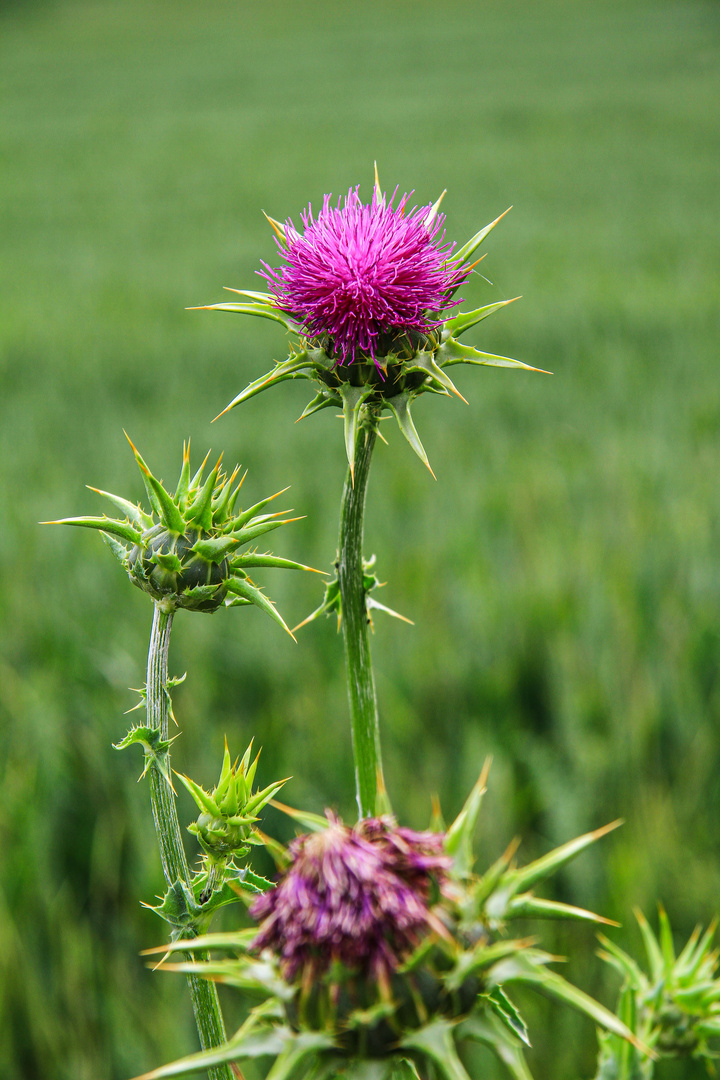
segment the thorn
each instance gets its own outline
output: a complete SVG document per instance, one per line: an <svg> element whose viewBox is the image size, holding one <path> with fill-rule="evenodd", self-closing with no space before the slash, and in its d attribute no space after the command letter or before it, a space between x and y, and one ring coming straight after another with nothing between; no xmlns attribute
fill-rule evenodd
<svg viewBox="0 0 720 1080"><path fill-rule="evenodd" d="M382 434L378 427L377 431L377 435L386 446L390 444L388 442L386 439Z"/></svg>
<svg viewBox="0 0 720 1080"><path fill-rule="evenodd" d="M428 461L423 462L425 463L428 469L433 477L433 479L437 481L437 478Z"/></svg>
<svg viewBox="0 0 720 1080"><path fill-rule="evenodd" d="M263 209L262 212L266 219L277 236L281 241L286 242L286 238L282 224L271 218Z"/></svg>

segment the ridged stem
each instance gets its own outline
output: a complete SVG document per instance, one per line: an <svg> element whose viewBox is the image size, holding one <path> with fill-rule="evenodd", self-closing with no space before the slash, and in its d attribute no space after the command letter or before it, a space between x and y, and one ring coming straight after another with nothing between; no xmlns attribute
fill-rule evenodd
<svg viewBox="0 0 720 1080"><path fill-rule="evenodd" d="M362 557L365 500L372 454L377 434L377 416L368 413L356 442L353 470L348 469L342 497L340 520L338 574L340 588L342 617L357 796L360 817L370 817L377 813L378 791L383 787L378 713L370 647Z"/></svg>
<svg viewBox="0 0 720 1080"><path fill-rule="evenodd" d="M173 793L167 780L153 762L148 772L150 787L152 811L156 829L163 871L168 887L179 880L189 884L191 877L183 844ZM146 690L147 694L147 721L149 727L159 729L162 741L168 739L169 692L168 687L168 655L173 616L155 603L148 657ZM220 1045L227 1040L216 988L212 983L195 975L187 976L201 1047L206 1050ZM232 1074L228 1066L222 1065L209 1069L210 1080L232 1080Z"/></svg>

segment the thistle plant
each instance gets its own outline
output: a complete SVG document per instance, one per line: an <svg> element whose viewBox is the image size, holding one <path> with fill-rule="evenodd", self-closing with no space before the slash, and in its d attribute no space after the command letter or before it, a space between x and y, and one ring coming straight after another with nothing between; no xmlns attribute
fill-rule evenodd
<svg viewBox="0 0 720 1080"><path fill-rule="evenodd" d="M136 586L151 596L154 610L147 665L147 680L138 707L145 706L146 722L132 727L117 749L137 744L144 750L144 773L149 779L151 804L167 891L154 910L172 926L172 940L194 939L206 928L215 909L237 897L226 880L229 869L236 870L231 857L245 848L225 852L223 863L206 853L207 867L197 875L190 871L180 832L170 762L169 718L172 714L171 689L179 682L168 678L168 655L173 616L178 609L211 613L222 607L255 605L291 633L274 606L249 576L257 568L311 569L298 563L248 548L257 538L295 519L261 511L277 496L270 496L244 510L237 505L244 476L238 480L239 467L229 475L221 472L221 461L204 477L207 458L193 476L190 469L189 443L184 446L180 478L172 495L153 474L131 442L151 510L109 492L97 491L121 512L121 517L73 517L54 522L97 530ZM256 811L281 787L279 782L254 797L250 791L256 764L248 766L249 751L238 770L224 764L219 785L203 809L217 808L217 830L204 822L197 825L198 836L208 844L215 831L245 830L246 843L251 836ZM201 1044L205 1049L225 1042L225 1032L215 986L191 974L188 980ZM218 1080L230 1076L224 1066L211 1073ZM197 799L203 790L186 780Z"/></svg>
<svg viewBox="0 0 720 1080"><path fill-rule="evenodd" d="M512 358L491 354L461 343L459 337L512 300L497 301L466 312L454 312L461 302L455 295L477 266L468 262L504 214L485 227L458 249L444 240L441 199L423 208L409 207L409 195L388 198L380 186L376 168L374 193L366 206L355 189L335 205L327 195L316 218L310 206L301 216L302 228L268 219L275 231L281 265L260 270L269 292L234 290L251 302L209 304L206 309L234 312L274 320L292 336L288 357L237 394L224 413L264 390L288 379L310 379L317 390L301 416L305 417L329 406L342 409L348 470L341 503L336 579L328 584L322 606L312 616L333 611L341 618L344 638L358 805L362 816L372 816L384 807L379 722L368 632L372 608L384 608L369 595L377 580L363 560L363 522L369 470L383 410L393 413L406 440L429 469L429 462L411 416L411 403L424 392L462 397L446 370L459 363L539 370Z"/></svg>
<svg viewBox="0 0 720 1080"><path fill-rule="evenodd" d="M515 864L515 842L481 875L474 871L473 840L487 777L486 768L457 818L447 830L419 833L398 826L393 817L363 818L351 829L329 812L325 818L293 811L293 816L311 828L279 855L284 868L276 887L249 901L250 916L260 925L233 934L207 935L198 943L219 956L209 961L184 960L164 967L220 981L261 999L226 1046L191 1056L146 1074L143 1080L185 1075L214 1064L274 1057L268 1080L345 1077L349 1080L394 1080L436 1076L443 1080L470 1080L462 1060L466 1046L475 1042L490 1048L515 1080L532 1078L522 1048L531 1044L527 1026L511 994L515 983L539 991L581 1012L644 1059L652 1054L626 1023L549 967L557 959L536 946L535 939L513 935L514 920L555 918L608 923L590 911L535 896L534 888L616 826L617 822L580 837L522 867Z"/></svg>

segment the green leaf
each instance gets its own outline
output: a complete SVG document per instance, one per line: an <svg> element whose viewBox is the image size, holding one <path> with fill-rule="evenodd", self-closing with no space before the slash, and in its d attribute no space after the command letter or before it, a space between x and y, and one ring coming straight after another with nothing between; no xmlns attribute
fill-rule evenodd
<svg viewBox="0 0 720 1080"><path fill-rule="evenodd" d="M299 520L299 518L278 518L278 515L268 515L265 518L240 529L234 529L232 534L238 541L240 545L244 545L264 534L280 527L286 524Z"/></svg>
<svg viewBox="0 0 720 1080"><path fill-rule="evenodd" d="M192 949L200 951L227 951L243 953L251 943L257 935L257 927L227 932L220 932L204 934L192 940ZM142 955L162 954L188 951L187 942L177 941L145 950Z"/></svg>
<svg viewBox="0 0 720 1080"><path fill-rule="evenodd" d="M675 964L675 953L671 927L667 915L663 906L659 903L658 908L660 935L660 942L664 963L665 977L669 980L672 976L673 969Z"/></svg>
<svg viewBox="0 0 720 1080"><path fill-rule="evenodd" d="M556 972L547 969L544 965L549 958L544 954L528 950L496 964L486 975L488 985L503 985L509 982L518 982L533 986L549 996L565 1003L586 1015L601 1027L625 1039L650 1056L652 1052L640 1042L620 1019L598 1002L566 980Z"/></svg>
<svg viewBox="0 0 720 1080"><path fill-rule="evenodd" d="M335 1044L329 1033L310 1031L302 1031L294 1035L292 1042L288 1044L286 1049L275 1061L270 1071L267 1075L266 1080L291 1080L306 1063L308 1058L315 1057L324 1050L331 1050Z"/></svg>
<svg viewBox="0 0 720 1080"><path fill-rule="evenodd" d="M232 519L231 526L233 531L237 531L245 525L263 509L267 505L280 495L290 489L287 487L261 500L246 510L241 512ZM265 515L262 520L268 520L273 515Z"/></svg>
<svg viewBox="0 0 720 1080"><path fill-rule="evenodd" d="M403 366L408 373L415 372L424 374L437 383L444 392L454 394L464 401L467 400L459 392L450 378L437 364L433 352L418 352L412 360Z"/></svg>
<svg viewBox="0 0 720 1080"><path fill-rule="evenodd" d="M481 1000L485 1000L504 1025L527 1046L531 1045L529 1038L526 1024L514 1004L507 996L500 986L494 986L489 993L481 995Z"/></svg>
<svg viewBox="0 0 720 1080"><path fill-rule="evenodd" d="M233 561L233 565L237 566L248 567L267 567L276 568L293 569L324 574L327 572L316 570L313 568L294 561L274 556L269 553L265 554L253 552L248 553L240 553Z"/></svg>
<svg viewBox="0 0 720 1080"><path fill-rule="evenodd" d="M453 1038L454 1025L449 1021L442 1019L437 1019L407 1035L399 1044L403 1048L420 1052L430 1059L439 1075L446 1080L470 1080L468 1075L457 1054Z"/></svg>
<svg viewBox="0 0 720 1080"><path fill-rule="evenodd" d="M207 478L190 506L185 510L185 519L188 524L195 523L202 529L209 530L212 524L212 498L217 479L220 466L220 459Z"/></svg>
<svg viewBox="0 0 720 1080"><path fill-rule="evenodd" d="M426 466L434 477L425 451L414 425L410 410L410 394L407 390L391 398L385 398L385 403L395 416L401 431L419 458Z"/></svg>
<svg viewBox="0 0 720 1080"><path fill-rule="evenodd" d="M182 564L177 555L173 552L168 552L154 551L150 560L170 573L179 573L182 569Z"/></svg>
<svg viewBox="0 0 720 1080"><path fill-rule="evenodd" d="M636 989L644 989L647 985L647 980L637 963L623 950L603 934L598 934L598 939L605 948L598 951L598 955L606 962L611 964Z"/></svg>
<svg viewBox="0 0 720 1080"><path fill-rule="evenodd" d="M514 1080L533 1080L524 1058L519 1040L510 1033L504 1023L495 1015L479 1014L474 1012L462 1022L457 1031L457 1038L474 1040L488 1046L504 1064Z"/></svg>
<svg viewBox="0 0 720 1080"><path fill-rule="evenodd" d="M458 991L469 976L496 963L500 960L524 951L533 944L534 939L505 939L496 941L491 944L479 943L472 949L460 952L452 969L444 975L444 982L448 991Z"/></svg>
<svg viewBox="0 0 720 1080"><path fill-rule="evenodd" d="M128 563L129 548L110 535L100 530L100 535L103 541L117 560L127 569Z"/></svg>
<svg viewBox="0 0 720 1080"><path fill-rule="evenodd" d="M261 591L247 581L233 575L227 582L227 587L230 592L239 597L254 604L267 614L275 621L295 640L294 636L282 618L273 605Z"/></svg>
<svg viewBox="0 0 720 1080"><path fill-rule="evenodd" d="M446 321L444 325L444 331L448 332L450 336L457 338L463 333L498 310L512 303L521 297L514 298L489 304L469 312L460 312L454 317Z"/></svg>
<svg viewBox="0 0 720 1080"><path fill-rule="evenodd" d="M258 1030L258 1024L252 1015L231 1039L222 1046L192 1054L175 1062L139 1076L135 1080L163 1080L168 1077L182 1076L201 1071L226 1062L281 1054L295 1037L289 1027L271 1027Z"/></svg>

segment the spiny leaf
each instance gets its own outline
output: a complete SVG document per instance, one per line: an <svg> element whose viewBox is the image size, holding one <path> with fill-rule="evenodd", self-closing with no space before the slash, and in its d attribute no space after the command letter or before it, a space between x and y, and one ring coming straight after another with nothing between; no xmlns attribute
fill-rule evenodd
<svg viewBox="0 0 720 1080"><path fill-rule="evenodd" d="M205 811L213 817L220 817L220 810L215 799L193 780L185 775L173 770L183 784L191 795L201 811Z"/></svg>
<svg viewBox="0 0 720 1080"><path fill-rule="evenodd" d="M486 976L489 985L504 985L510 982L518 982L534 986L550 996L567 1004L586 1015L603 1028L625 1039L649 1056L654 1056L652 1051L639 1040L635 1036L618 1017L592 998L566 980L556 972L547 969L544 965L549 959L545 953L533 953L529 950L501 961L489 970Z"/></svg>
<svg viewBox="0 0 720 1080"><path fill-rule="evenodd" d="M271 805L293 819L297 821L312 832L321 832L325 830L329 827L329 821L326 817L318 815L308 811L299 810L272 799Z"/></svg>
<svg viewBox="0 0 720 1080"><path fill-rule="evenodd" d="M466 1071L457 1054L452 1034L454 1025L449 1021L442 1019L437 1019L409 1034L399 1043L402 1048L418 1051L430 1059L438 1074L446 1080L470 1080Z"/></svg>
<svg viewBox="0 0 720 1080"><path fill-rule="evenodd" d="M209 530L212 524L212 512L211 501L221 463L221 458L208 476L199 492L185 513L187 523L195 523L204 530Z"/></svg>
<svg viewBox="0 0 720 1080"><path fill-rule="evenodd" d="M170 495L155 477L141 466L146 484L150 485L156 496L158 507L159 516L169 531L182 535L185 529L185 522L181 513Z"/></svg>
<svg viewBox="0 0 720 1080"><path fill-rule="evenodd" d="M289 486L263 499L246 510L243 511L232 519L232 530L236 531L241 528L254 517L258 515L260 511L272 501L280 495L289 490Z"/></svg>
<svg viewBox="0 0 720 1080"><path fill-rule="evenodd" d="M527 1046L531 1045L525 1022L512 1001L507 996L500 986L496 986L488 993L481 996L487 1003L505 1026Z"/></svg>
<svg viewBox="0 0 720 1080"><path fill-rule="evenodd" d="M514 1080L533 1080L524 1058L519 1041L495 1014L473 1012L459 1026L457 1034L458 1039L470 1039L488 1046L504 1064L507 1068Z"/></svg>
<svg viewBox="0 0 720 1080"><path fill-rule="evenodd" d="M323 574L327 573L287 559L285 559L274 556L269 553L263 554L252 552L250 553L240 553L233 561L234 565L245 567L270 567L277 568L294 569Z"/></svg>

